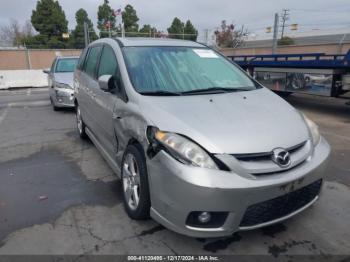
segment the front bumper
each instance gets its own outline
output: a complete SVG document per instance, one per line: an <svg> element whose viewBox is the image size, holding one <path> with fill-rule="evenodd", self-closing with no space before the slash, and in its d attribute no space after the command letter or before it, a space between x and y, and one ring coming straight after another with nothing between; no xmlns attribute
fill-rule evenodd
<svg viewBox="0 0 350 262"><path fill-rule="evenodd" d="M54 104L56 107L60 107L71 108L75 106L74 103L74 90L72 89L58 88L54 88L51 98L53 100Z"/></svg>
<svg viewBox="0 0 350 262"><path fill-rule="evenodd" d="M249 207L270 200L283 196L301 189L313 183L322 179L330 152L330 148L327 142L322 138L320 142L315 148L313 155L302 164L285 172L258 177L254 179L248 178L232 172L200 168L181 164L162 150L153 158L147 160L151 198L151 216L157 221L170 229L182 234L194 237L219 237L231 235L236 231L253 229L279 222L288 218L300 212L305 209L317 200L318 195L296 210L275 219L248 226L242 226L241 222ZM186 221L190 213L195 211L222 212L229 212L224 222L220 227L212 228L195 227L187 225Z"/></svg>

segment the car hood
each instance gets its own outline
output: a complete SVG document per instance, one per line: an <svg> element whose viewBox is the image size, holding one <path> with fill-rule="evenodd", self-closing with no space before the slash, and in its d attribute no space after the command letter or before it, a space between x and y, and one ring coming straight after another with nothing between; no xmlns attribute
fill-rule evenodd
<svg viewBox="0 0 350 262"><path fill-rule="evenodd" d="M73 74L75 73L71 72L67 72L69 73L55 73L54 76L55 81L61 83L67 84L72 87L73 87Z"/></svg>
<svg viewBox="0 0 350 262"><path fill-rule="evenodd" d="M187 136L211 153L222 154L238 154L268 152L278 147L287 148L294 146L309 139L309 131L301 115L291 106L281 98L265 88L250 91L219 94L202 95L157 97L153 96L144 96L138 101L144 115L153 125L164 131L173 132Z"/></svg>

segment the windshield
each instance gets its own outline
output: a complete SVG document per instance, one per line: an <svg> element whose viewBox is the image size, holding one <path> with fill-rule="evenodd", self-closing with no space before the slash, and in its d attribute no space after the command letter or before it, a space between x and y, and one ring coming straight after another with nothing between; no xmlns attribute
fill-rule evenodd
<svg viewBox="0 0 350 262"><path fill-rule="evenodd" d="M202 90L212 90L239 91L256 89L255 83L234 65L210 49L206 48L178 47L124 47L123 51L128 72L133 85L137 92L144 94L152 94L158 93L164 95L173 93L180 94L197 94Z"/></svg>
<svg viewBox="0 0 350 262"><path fill-rule="evenodd" d="M78 61L78 58L66 58L64 59L59 59L57 62L56 68L55 72L57 73L70 72L74 72L76 66Z"/></svg>

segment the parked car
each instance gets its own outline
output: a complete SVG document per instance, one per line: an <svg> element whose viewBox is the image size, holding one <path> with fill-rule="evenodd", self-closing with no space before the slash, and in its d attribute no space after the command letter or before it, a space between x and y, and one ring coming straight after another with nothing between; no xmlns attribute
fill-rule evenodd
<svg viewBox="0 0 350 262"><path fill-rule="evenodd" d="M122 181L124 205L127 213L132 219L145 219L150 216L161 224L174 231L194 237L212 237L227 236L237 231L254 229L280 222L297 214L313 204L319 197L330 148L314 123L278 96L252 79L243 71L220 54L199 43L181 40L129 38L101 39L90 44L82 53L74 76L77 129L81 137L89 137Z"/></svg>
<svg viewBox="0 0 350 262"><path fill-rule="evenodd" d="M48 74L48 82L50 89L50 101L55 111L61 108L74 108L74 101L73 78L73 73L77 64L79 57L75 56L69 57L56 57L52 64L51 69L47 70L44 70L44 73Z"/></svg>

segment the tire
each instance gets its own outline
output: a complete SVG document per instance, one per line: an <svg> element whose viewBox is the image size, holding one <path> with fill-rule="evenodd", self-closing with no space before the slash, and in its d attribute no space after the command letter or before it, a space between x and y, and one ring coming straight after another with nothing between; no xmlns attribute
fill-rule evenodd
<svg viewBox="0 0 350 262"><path fill-rule="evenodd" d="M79 135L81 139L86 139L87 137L86 130L86 126L82 118L80 110L79 105L76 105L76 114L77 130Z"/></svg>
<svg viewBox="0 0 350 262"><path fill-rule="evenodd" d="M141 145L129 145L124 154L122 162L122 169L121 173L122 181L123 195L123 199L124 207L129 217L135 220L144 220L149 218L151 205L150 200L148 178L145 156L142 149Z"/></svg>
<svg viewBox="0 0 350 262"><path fill-rule="evenodd" d="M310 77L306 76L308 77L305 77L305 82L307 85L311 83L311 81Z"/></svg>
<svg viewBox="0 0 350 262"><path fill-rule="evenodd" d="M50 100L53 110L55 111L59 111L60 108L56 106L55 106L54 102L53 102L51 97L50 96Z"/></svg>
<svg viewBox="0 0 350 262"><path fill-rule="evenodd" d="M284 98L289 97L292 93L293 95L293 92L279 91L274 92L281 97Z"/></svg>

